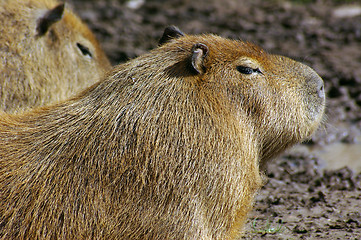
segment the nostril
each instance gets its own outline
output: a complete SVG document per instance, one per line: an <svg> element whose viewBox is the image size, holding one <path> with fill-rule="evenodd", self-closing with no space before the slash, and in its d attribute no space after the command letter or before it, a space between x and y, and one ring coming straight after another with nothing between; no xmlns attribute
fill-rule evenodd
<svg viewBox="0 0 361 240"><path fill-rule="evenodd" d="M324 98L325 97L324 86L323 82L321 79L322 83L319 88L318 91L318 95L320 98Z"/></svg>
<svg viewBox="0 0 361 240"><path fill-rule="evenodd" d="M314 72L312 71L308 78L307 85L307 86L309 93L315 95L316 93L318 97L323 98L325 97L324 84L324 83L321 77Z"/></svg>

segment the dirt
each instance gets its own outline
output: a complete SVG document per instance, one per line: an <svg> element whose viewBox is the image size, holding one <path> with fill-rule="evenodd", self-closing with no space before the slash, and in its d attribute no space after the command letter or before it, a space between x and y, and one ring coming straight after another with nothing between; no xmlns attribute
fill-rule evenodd
<svg viewBox="0 0 361 240"><path fill-rule="evenodd" d="M238 38L256 43L271 53L282 54L308 64L316 70L324 80L327 97L327 107L325 121L319 131L307 142L284 154L270 163L265 174L267 178L266 183L256 198L254 210L251 214L244 239L361 239L361 169L355 166L361 166L361 18L361 1L313 0L294 1L278 0L247 0L243 1L231 0L174 0L170 1L152 0L121 1L111 0L68 0L74 9L95 32L105 49L113 64L120 63L137 56L157 46L157 42L166 26L175 25L187 33L195 34L209 32L231 38Z"/></svg>

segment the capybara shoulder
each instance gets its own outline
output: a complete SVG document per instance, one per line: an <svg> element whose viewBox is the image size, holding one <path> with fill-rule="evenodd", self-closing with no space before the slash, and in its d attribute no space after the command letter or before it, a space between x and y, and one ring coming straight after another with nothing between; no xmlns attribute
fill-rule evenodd
<svg viewBox="0 0 361 240"><path fill-rule="evenodd" d="M0 2L0 109L9 112L17 111L66 99L75 93L95 83L104 72L110 68L110 64L94 35L80 19L61 2L54 0L6 0Z"/></svg>
<svg viewBox="0 0 361 240"><path fill-rule="evenodd" d="M10 115L4 114L0 116L0 234L1 238L68 239L78 238L105 239L236 239L241 233L247 214L251 209L254 196L262 183L259 167L271 158L290 146L307 138L315 131L322 118L325 100L322 80L311 68L285 57L270 54L252 44L211 35L185 35L173 27L166 30L159 47L142 56L116 67L100 81L76 97L49 107L37 109L20 115Z"/></svg>

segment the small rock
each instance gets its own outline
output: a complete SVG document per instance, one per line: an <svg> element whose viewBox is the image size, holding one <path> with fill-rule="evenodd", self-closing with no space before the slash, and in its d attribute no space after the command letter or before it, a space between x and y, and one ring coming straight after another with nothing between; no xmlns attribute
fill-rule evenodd
<svg viewBox="0 0 361 240"><path fill-rule="evenodd" d="M361 6L359 5L344 5L346 6L341 6L337 8L333 11L333 16L339 18L350 18L355 17L361 15Z"/></svg>

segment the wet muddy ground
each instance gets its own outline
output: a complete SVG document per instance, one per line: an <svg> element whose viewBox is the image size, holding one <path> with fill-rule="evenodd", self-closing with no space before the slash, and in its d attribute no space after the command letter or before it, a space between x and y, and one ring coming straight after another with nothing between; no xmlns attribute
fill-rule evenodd
<svg viewBox="0 0 361 240"><path fill-rule="evenodd" d="M193 34L211 32L225 37L238 38L256 43L270 52L285 55L308 64L316 70L324 80L327 96L326 118L322 127L309 142L300 145L274 160L267 168L268 181L258 195L246 229L245 239L361 239L361 110L361 1L319 0L288 1L284 0L248 0L244 1L232 0L173 0L169 1L155 0L136 1L106 0L66 0L95 32L114 65L135 57L157 46L157 42L166 26L176 25L185 32Z"/></svg>

